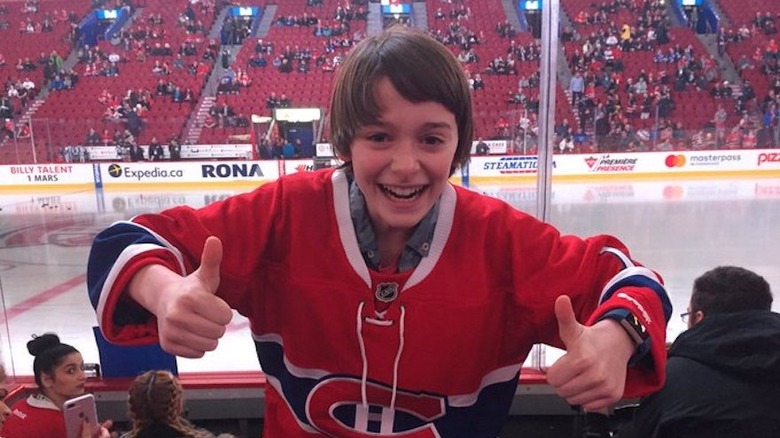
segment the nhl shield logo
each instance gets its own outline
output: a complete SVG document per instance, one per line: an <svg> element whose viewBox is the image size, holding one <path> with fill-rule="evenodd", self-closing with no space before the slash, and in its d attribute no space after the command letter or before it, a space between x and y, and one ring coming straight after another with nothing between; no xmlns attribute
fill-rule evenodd
<svg viewBox="0 0 780 438"><path fill-rule="evenodd" d="M386 303L390 303L398 297L399 291L398 292L399 287L397 283L391 282L387 283L382 283L378 284L376 288L375 295L376 299L382 302Z"/></svg>

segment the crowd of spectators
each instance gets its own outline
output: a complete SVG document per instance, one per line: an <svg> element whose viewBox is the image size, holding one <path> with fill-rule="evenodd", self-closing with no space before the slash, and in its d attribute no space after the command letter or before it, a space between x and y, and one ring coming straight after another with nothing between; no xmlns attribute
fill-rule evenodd
<svg viewBox="0 0 780 438"><path fill-rule="evenodd" d="M759 97L748 80L738 87L721 80L715 58L697 53L693 46L670 41L668 15L662 3L652 0L598 0L587 10L578 11L572 18L573 26L562 29L563 42L576 42L577 49L567 57L575 77L565 87L571 96L574 113L556 132L556 147L565 153L594 145L594 150L609 151L692 149L711 142L718 147L746 147L779 144L777 93ZM177 86L170 76L180 69L195 75L208 73L211 63L225 53L224 71L218 83L218 94L236 94L253 83L249 69L272 67L283 73L308 73L312 67L333 72L355 40L349 23L368 18L364 2L340 3L333 12L281 16L273 23L277 26L310 28L315 36L322 37L323 51L303 45L277 49L272 41L258 40L245 68L231 64L228 49L205 37L207 29L200 17L218 12L213 0L188 4L176 23L192 36L179 43L177 39L169 39L166 17L154 12L136 17L133 26L119 33L109 54L88 45L78 51L79 60L85 64L84 76L118 76L123 62L152 60L149 66L150 75L161 77L153 98L165 96L181 104L194 104L194 90ZM539 42L517 43L515 30L508 20L498 20L494 29L497 37L508 41L507 54L480 59L479 47L487 41L484 31L469 29L474 14L467 5L455 1L435 10L432 36L452 48L468 71L470 88L477 94L492 86L486 75L517 75L517 86L507 90L501 100L522 117L509 117L509 129L496 128L495 137L513 140L534 135L536 129L527 114L538 111L539 70L529 72L522 63L538 63L541 53ZM699 91L722 103L728 119L733 116L741 121L732 129L719 129L720 111L704 126L681 125L678 120L676 92ZM39 62L21 58L17 64L21 72L44 67L52 76L46 82L53 91L74 88L80 75L60 68L63 59L54 53L41 56ZM107 99L106 120L118 121L136 137L154 99L133 103ZM751 58L741 57L735 64L740 72L758 68L780 85L780 49L773 38ZM723 31L721 37L729 44L743 42L757 34L770 35L776 34L775 18L770 12L757 12L754 21ZM221 26L223 43L240 44L249 34L250 19L229 16ZM646 52L659 67L656 71L626 74L625 53ZM204 127L245 127L226 105L214 107ZM266 108L289 106L289 98L268 96ZM0 109L11 116L16 106L6 98ZM53 22L71 19L63 10L48 18ZM28 99L35 87L10 98ZM309 6L322 6L319 0L308 0ZM633 21L621 22L629 11ZM579 34L588 25L586 35ZM744 117L749 111L755 117Z"/></svg>

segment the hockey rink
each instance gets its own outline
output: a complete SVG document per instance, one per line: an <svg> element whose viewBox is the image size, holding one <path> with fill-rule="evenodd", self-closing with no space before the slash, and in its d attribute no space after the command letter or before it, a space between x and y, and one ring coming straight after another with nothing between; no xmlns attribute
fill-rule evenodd
<svg viewBox="0 0 780 438"><path fill-rule="evenodd" d="M774 310L780 310L780 229L780 179L742 179L655 181L607 181L580 183L553 183L551 221L564 233L584 236L601 233L613 234L623 240L632 251L632 257L663 275L674 306L674 313L668 327L668 340L673 340L685 327L679 316L686 308L693 280L705 271L719 265L730 264L752 269L767 278L775 292ZM3 309L0 339L2 360L11 375L32 375L32 359L25 346L31 335L52 331L81 351L86 362L99 362L97 348L92 333L96 318L87 298L85 272L90 243L94 235L112 222L182 204L200 207L249 188L241 189L151 191L11 192L0 192L0 287ZM179 371L238 371L259 369L246 320L236 314L218 349L198 360L179 359ZM533 213L536 207L536 185L531 183L510 185L470 185L472 189L500 198L522 210ZM543 357L550 364L559 353L552 351Z"/></svg>

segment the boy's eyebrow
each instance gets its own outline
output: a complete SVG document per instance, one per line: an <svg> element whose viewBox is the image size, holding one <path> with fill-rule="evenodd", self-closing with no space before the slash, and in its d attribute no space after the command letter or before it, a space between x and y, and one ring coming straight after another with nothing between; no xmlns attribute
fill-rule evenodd
<svg viewBox="0 0 780 438"><path fill-rule="evenodd" d="M438 122L427 122L423 124L419 127L419 130L439 129L444 128L453 128L452 124L445 121ZM379 120L375 120L377 121L366 123L363 127L378 127L385 128L394 126L393 124Z"/></svg>
<svg viewBox="0 0 780 438"><path fill-rule="evenodd" d="M426 129L450 128L452 128L452 126L450 123L443 121L440 122L428 122L422 125L421 129L425 130Z"/></svg>

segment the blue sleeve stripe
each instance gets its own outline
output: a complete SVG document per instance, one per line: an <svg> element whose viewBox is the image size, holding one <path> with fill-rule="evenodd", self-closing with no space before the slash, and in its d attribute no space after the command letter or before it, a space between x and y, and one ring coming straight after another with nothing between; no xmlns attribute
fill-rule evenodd
<svg viewBox="0 0 780 438"><path fill-rule="evenodd" d="M605 287L601 300L602 303L610 298L619 290L625 287L641 287L648 288L654 291L661 301L665 319L668 323L672 313L672 304L664 287L658 280L657 276L651 271L645 268L637 267L626 269L619 274ZM649 272L652 276L648 275Z"/></svg>
<svg viewBox="0 0 780 438"><path fill-rule="evenodd" d="M114 281L129 260L139 254L147 251L164 248L172 252L179 263L180 273L185 271L181 253L167 241L147 228L131 222L121 221L114 224L96 236L89 257L87 276L88 290L91 304L98 312L98 316L102 317L103 310Z"/></svg>

